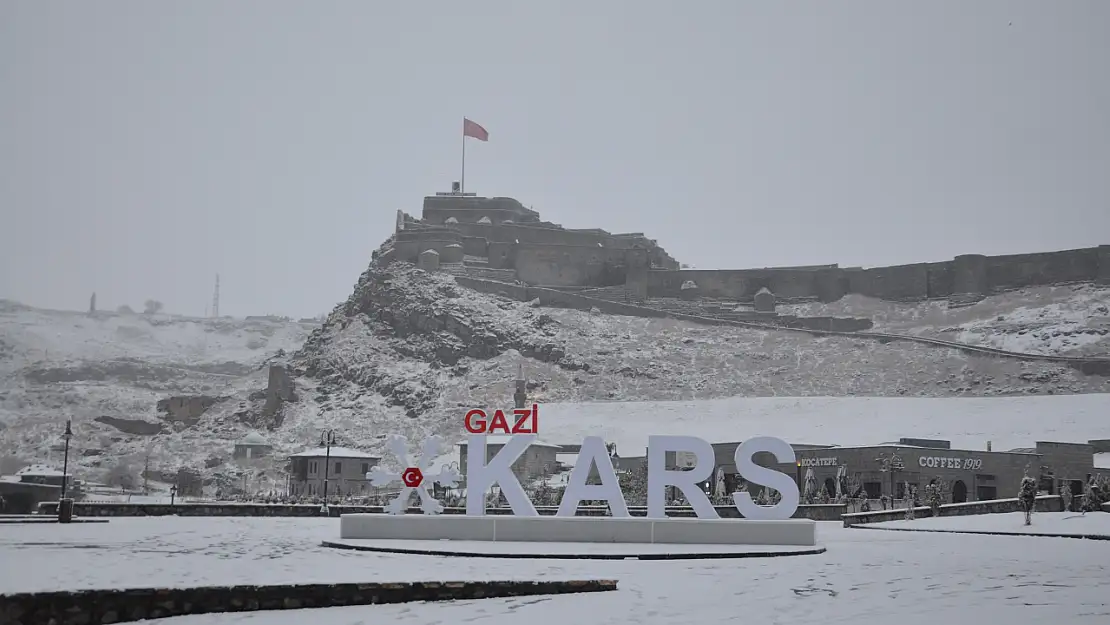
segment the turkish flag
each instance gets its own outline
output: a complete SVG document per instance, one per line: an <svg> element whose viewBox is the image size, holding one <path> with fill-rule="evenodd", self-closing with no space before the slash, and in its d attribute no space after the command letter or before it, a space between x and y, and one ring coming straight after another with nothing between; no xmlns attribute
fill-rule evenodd
<svg viewBox="0 0 1110 625"><path fill-rule="evenodd" d="M464 117L463 130L463 136L477 139L481 141L488 141L489 135L487 131L480 125Z"/></svg>

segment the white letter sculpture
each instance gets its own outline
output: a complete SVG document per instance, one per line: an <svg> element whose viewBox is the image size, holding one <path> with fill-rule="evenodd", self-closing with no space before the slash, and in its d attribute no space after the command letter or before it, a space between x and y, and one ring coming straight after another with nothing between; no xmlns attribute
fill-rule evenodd
<svg viewBox="0 0 1110 625"><path fill-rule="evenodd" d="M499 484L513 514L519 516L538 516L537 512L512 470L511 466L528 448L535 439L535 435L512 435L487 465L487 440L485 435L470 435L467 441L467 492L466 515L471 516L481 516L485 514L486 508L485 494L495 484Z"/></svg>
<svg viewBox="0 0 1110 625"><path fill-rule="evenodd" d="M430 437L424 441L419 463L415 465L411 464L408 457L408 442L405 436L391 435L387 442L387 446L400 466L398 470L391 472L379 465L374 467L365 475L374 487L380 487L399 480L404 485L397 497L390 501L385 511L395 515L404 513L413 491L417 493L420 507L424 514L440 514L443 510L443 504L433 497L428 488L430 484L436 483L451 488L456 487L461 476L452 468L442 467L437 474L429 474L432 462L439 456L443 441L437 436ZM420 477L418 485L408 486L406 473L415 473L412 469L418 469Z"/></svg>
<svg viewBox="0 0 1110 625"><path fill-rule="evenodd" d="M773 506L762 506L755 503L748 492L739 492L733 493L734 502L741 515L746 519L759 520L783 520L790 519L798 508L799 500L798 484L791 477L779 471L759 466L752 460L755 453L766 452L772 454L779 463L794 463L796 459L793 448L783 440L772 437L755 437L745 441L735 449L734 460L738 473L752 483L772 488L781 494L781 500Z"/></svg>
<svg viewBox="0 0 1110 625"><path fill-rule="evenodd" d="M601 437L591 436L584 439L563 494L556 516L565 517L572 517L576 515L578 504L583 500L604 500L608 502L613 517L630 517L627 505L620 488L619 481L613 467L611 458ZM587 484L592 466L596 466L601 485Z"/></svg>
<svg viewBox="0 0 1110 625"><path fill-rule="evenodd" d="M648 473L647 518L666 518L666 486L675 486L682 492L699 518L719 518L715 509L698 483L706 481L714 470L714 452L711 444L700 438L689 436L648 436ZM667 452L691 451L696 457L696 462L691 471L667 470L665 461Z"/></svg>

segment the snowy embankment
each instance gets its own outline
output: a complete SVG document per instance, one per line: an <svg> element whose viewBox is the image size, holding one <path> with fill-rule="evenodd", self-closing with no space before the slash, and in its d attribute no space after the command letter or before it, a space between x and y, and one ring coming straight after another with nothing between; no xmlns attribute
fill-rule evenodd
<svg viewBox="0 0 1110 625"><path fill-rule="evenodd" d="M970 532L1012 534L1044 534L1078 536L1100 535L1110 537L1110 513L1094 512L1083 514L1071 512L1048 512L1034 513L1031 526L1024 526L1024 514L1020 512L950 517L922 517L911 521L901 520L867 524L868 528L911 530L921 530L937 532Z"/></svg>

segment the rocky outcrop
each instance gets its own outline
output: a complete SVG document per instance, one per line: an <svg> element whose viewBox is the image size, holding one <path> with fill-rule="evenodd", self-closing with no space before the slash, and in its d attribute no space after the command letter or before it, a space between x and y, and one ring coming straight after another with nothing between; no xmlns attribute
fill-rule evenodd
<svg viewBox="0 0 1110 625"><path fill-rule="evenodd" d="M139 436L150 436L166 432L165 424L136 419L120 418L108 416L101 416L94 419L94 421L108 425L118 430L127 434Z"/></svg>
<svg viewBox="0 0 1110 625"><path fill-rule="evenodd" d="M456 377L468 373L464 358L487 360L513 349L526 357L548 362L567 370L586 370L588 364L568 355L566 347L558 340L557 323L548 316L520 303L492 299L459 286L453 277L442 273L429 274L408 263L394 263L386 267L376 262L360 279L352 296L331 315L323 327L316 331L292 360L296 367L319 381L322 396L341 384L352 384L371 392L378 393L413 417L435 408L443 370ZM398 360L425 363L431 367L396 367Z"/></svg>

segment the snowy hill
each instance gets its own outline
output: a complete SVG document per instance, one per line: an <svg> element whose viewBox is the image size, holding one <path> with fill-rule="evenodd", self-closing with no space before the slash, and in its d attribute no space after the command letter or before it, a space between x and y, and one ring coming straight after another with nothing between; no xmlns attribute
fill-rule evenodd
<svg viewBox="0 0 1110 625"><path fill-rule="evenodd" d="M0 299L0 456L15 455L27 460L47 461L67 418L79 425L75 442L84 441L78 465L131 452L136 437L92 419L105 416L142 423L166 425L157 410L158 400L177 395L232 395L240 389L266 383L262 364L276 354L298 350L315 325L263 320L212 319L100 312L95 314L37 309Z"/></svg>
<svg viewBox="0 0 1110 625"><path fill-rule="evenodd" d="M334 428L342 445L380 453L387 434L459 436L461 415L471 406L509 406L518 370L525 371L530 401L549 403L719 400L745 395L746 406L817 406L833 397L863 397L837 405L843 423L866 423L877 434L877 411L928 422L936 408L907 410L898 398L1064 395L1110 392L1110 378L1083 374L1062 363L990 358L923 344L815 336L780 330L704 325L668 319L613 316L527 304L466 289L445 273L429 274L403 262L371 267L319 329L290 323L57 313L9 305L0 311L0 453L42 462L58 445L62 419L75 418L75 460L80 470L95 476L122 460L146 463L162 473L184 467L232 475L232 443L254 429L261 429L277 453L268 470L276 471L282 456L317 444L322 429ZM1080 346L1051 337L1029 346L1043 352L1101 349L1097 323L1107 290L1077 286L1012 293L949 312L932 303L905 305L851 298L793 313L870 315L884 331L940 336L947 332L989 344L1001 344L1025 322L1041 337L1056 319L1068 336L1098 336ZM898 435L958 437L964 432L945 429L987 427L966 415L1003 414L1012 401L972 400L988 408L947 410L955 421L934 420L935 433L898 422ZM821 421L799 418L786 408L766 409L767 425L794 424L781 435L800 441L812 440ZM197 399L200 407L189 419L175 419L157 411L157 402L173 395ZM274 404L267 363L288 371L289 395ZM659 412L702 411L713 403L669 404ZM1059 435L1105 437L1085 426ZM1105 395L1068 399L1105 407ZM94 418L141 419L139 424L94 422ZM837 435L839 444L862 443ZM1000 314L1012 323L998 327Z"/></svg>
<svg viewBox="0 0 1110 625"><path fill-rule="evenodd" d="M1087 284L1031 288L989 297L970 306L950 310L942 300L913 303L888 302L852 294L830 304L811 304L784 306L782 310L804 316L828 315L870 317L875 324L874 331L919 335L1025 353L1103 357L1110 356L1110 288Z"/></svg>

